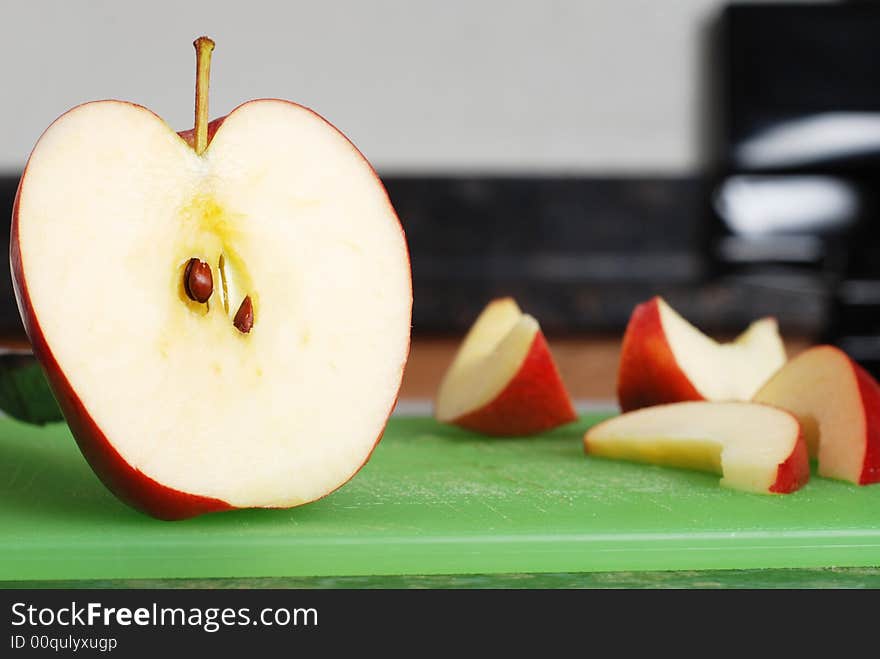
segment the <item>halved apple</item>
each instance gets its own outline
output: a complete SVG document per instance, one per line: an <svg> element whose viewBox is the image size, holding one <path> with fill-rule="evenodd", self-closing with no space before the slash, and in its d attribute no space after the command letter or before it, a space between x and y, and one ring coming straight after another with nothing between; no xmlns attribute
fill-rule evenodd
<svg viewBox="0 0 880 659"><path fill-rule="evenodd" d="M196 129L181 137L147 108L121 101L99 101L77 106L57 119L37 142L20 183L12 221L11 262L18 304L31 342L82 452L107 487L128 503L159 518L176 519L227 508L296 506L319 498L346 483L368 459L394 405L408 353L412 303L409 261L404 234L382 184L367 161L341 133L313 111L289 101L268 99L245 102L220 121L207 124L205 60L214 44L200 38Z"/></svg>
<svg viewBox="0 0 880 659"><path fill-rule="evenodd" d="M722 474L721 486L757 493L789 493L802 487L809 479L808 453L799 422L792 414L767 405L743 402L682 402L639 409L604 421L591 428L584 436L584 451L590 455L686 468Z"/></svg>
<svg viewBox="0 0 880 659"><path fill-rule="evenodd" d="M435 413L438 420L490 435L513 436L534 434L575 420L577 416L538 323L533 317L523 313L512 298L502 298L491 301L474 323L441 383L437 397Z"/></svg>
<svg viewBox="0 0 880 659"><path fill-rule="evenodd" d="M789 411L800 419L811 457L818 458L818 473L822 476L843 480L862 485L880 482L880 387L875 379L840 349L826 344L808 349L790 361L763 386L754 397L755 401L774 405Z"/></svg>
<svg viewBox="0 0 880 659"><path fill-rule="evenodd" d="M618 400L622 410L627 411L654 405L691 400L698 401L750 400L763 383L786 362L786 354L775 319L765 318L752 323L747 330L731 343L720 343L707 336L674 311L662 298L656 297L636 307L632 314L624 336L617 385Z"/></svg>

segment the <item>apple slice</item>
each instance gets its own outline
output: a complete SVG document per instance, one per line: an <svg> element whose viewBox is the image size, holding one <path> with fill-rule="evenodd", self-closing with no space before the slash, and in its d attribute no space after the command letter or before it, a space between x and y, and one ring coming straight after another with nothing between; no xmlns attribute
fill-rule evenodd
<svg viewBox="0 0 880 659"><path fill-rule="evenodd" d="M10 258L19 308L34 349L81 450L102 481L124 501L159 518L176 519L228 508L295 506L319 499L347 482L369 458L395 403L409 349L412 295L407 243L386 191L368 162L340 132L311 110L286 100L267 99L245 102L220 121L207 124L207 59L214 44L204 38L195 41L199 56L196 128L181 137L147 108L121 101L99 101L77 106L57 119L37 142L21 180L13 212Z"/></svg>
<svg viewBox="0 0 880 659"><path fill-rule="evenodd" d="M841 350L830 345L821 345L808 349L790 361L763 386L754 397L755 401L770 404L790 411L800 420L811 457L818 458L818 475L863 485L880 482L880 387L875 379Z"/></svg>
<svg viewBox="0 0 880 659"><path fill-rule="evenodd" d="M591 428L584 436L584 449L587 454L611 458L694 469L722 474L721 484L727 487L757 493L789 493L802 487L809 479L808 451L798 421L792 414L766 405L744 402L682 402L639 409L604 421Z"/></svg>
<svg viewBox="0 0 880 659"><path fill-rule="evenodd" d="M618 400L622 410L627 411L658 404L692 400L699 401L749 400L767 379L785 363L786 357L775 319L765 318L755 322L732 343L719 343L704 334L674 311L662 298L656 297L634 308L623 341L617 386Z"/></svg>
<svg viewBox="0 0 880 659"><path fill-rule="evenodd" d="M537 321L531 316L523 314L512 297L491 301L474 323L441 383L437 397L435 413L439 421L453 424L489 435L512 436L534 434L575 420L577 416Z"/></svg>

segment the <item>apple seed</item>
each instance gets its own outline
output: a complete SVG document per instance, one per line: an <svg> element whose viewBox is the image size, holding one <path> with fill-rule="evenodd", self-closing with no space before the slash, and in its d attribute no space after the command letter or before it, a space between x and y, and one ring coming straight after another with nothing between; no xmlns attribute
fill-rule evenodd
<svg viewBox="0 0 880 659"><path fill-rule="evenodd" d="M253 306L250 297L246 296L242 302L233 320L234 325L241 333L249 333L253 325L254 321Z"/></svg>
<svg viewBox="0 0 880 659"><path fill-rule="evenodd" d="M200 303L205 303L210 297L213 291L213 280L211 268L207 263L196 258L191 258L187 264L184 274L184 288L187 295L190 299Z"/></svg>

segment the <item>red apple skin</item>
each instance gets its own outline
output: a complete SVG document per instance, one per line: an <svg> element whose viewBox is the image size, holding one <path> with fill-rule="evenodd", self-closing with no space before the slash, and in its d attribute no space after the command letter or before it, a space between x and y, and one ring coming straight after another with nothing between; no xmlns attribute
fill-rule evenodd
<svg viewBox="0 0 880 659"><path fill-rule="evenodd" d="M634 309L626 329L622 345L617 387L618 402L622 411L626 412L645 407L669 403L705 400L678 365L664 331L658 301L657 297L641 304Z"/></svg>
<svg viewBox="0 0 880 659"><path fill-rule="evenodd" d="M217 130L226 118L226 115L215 119L209 122L207 128L207 144L210 144ZM177 133L191 148L195 149L195 128L183 131Z"/></svg>
<svg viewBox="0 0 880 659"><path fill-rule="evenodd" d="M864 410L866 434L865 439L865 453L858 485L866 485L880 482L880 386L872 376L854 361L850 360L854 370L862 402L862 409Z"/></svg>
<svg viewBox="0 0 880 659"><path fill-rule="evenodd" d="M787 459L778 465L776 481L768 488L771 493L785 494L793 492L801 488L809 481L810 475L809 455L807 445L801 430L791 453Z"/></svg>
<svg viewBox="0 0 880 659"><path fill-rule="evenodd" d="M526 357L517 372L504 389L491 401L480 408L451 421L455 425L491 436L522 436L535 434L576 420L577 414L559 374L543 333L539 329L533 340Z"/></svg>
<svg viewBox="0 0 880 659"><path fill-rule="evenodd" d="M13 206L10 241L10 261L14 292L21 317L35 356L43 370L81 452L97 476L110 491L126 504L157 519L172 521L185 519L208 513L234 509L232 505L219 499L196 495L165 486L152 479L127 463L109 441L74 390L48 345L32 305L23 268L19 231L19 200L26 179L29 159L20 180ZM327 496L349 482L371 457L384 432L388 418L364 461L347 479L336 488L313 500ZM210 122L208 128L209 142L225 118L221 117ZM361 152L349 141L353 150L363 159L384 191L384 185ZM332 124L309 108L285 100L285 102L310 112L341 134ZM194 142L194 129L177 133L191 146ZM404 230L398 219L398 226L403 236L408 267L410 260ZM401 370L394 401L398 397L406 362L405 358ZM395 218L397 217L386 191L386 200ZM130 104L152 113L149 109L126 101L114 101ZM412 304L412 291L410 278L410 309ZM407 344L407 357L411 347ZM388 412L389 416L393 410L393 404Z"/></svg>

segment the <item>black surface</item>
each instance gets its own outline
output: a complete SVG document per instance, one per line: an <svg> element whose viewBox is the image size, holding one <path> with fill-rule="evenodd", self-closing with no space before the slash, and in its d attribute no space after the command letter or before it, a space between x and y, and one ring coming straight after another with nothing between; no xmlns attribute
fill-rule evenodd
<svg viewBox="0 0 880 659"><path fill-rule="evenodd" d="M708 331L737 332L758 315L777 315L784 329L808 334L820 331L825 319L825 300L820 281L809 273L751 277L710 277L706 263L705 188L703 181L694 177L513 179L509 178L442 178L428 179L385 177L389 192L406 228L412 256L415 295L414 326L417 332L461 331L467 327L489 298L511 294L551 332L622 332L634 305L660 293L689 318Z"/></svg>
<svg viewBox="0 0 880 659"><path fill-rule="evenodd" d="M0 333L6 335L24 332L18 312L13 290L10 270L8 266L0 266ZM0 176L0 247L4 259L8 259L10 227L12 208L19 178L18 176Z"/></svg>
<svg viewBox="0 0 880 659"><path fill-rule="evenodd" d="M390 175L382 177L407 233L414 278L414 330L417 335L462 332L490 298L511 294L552 333L593 332L622 332L633 306L655 294L662 294L687 317L708 330L729 333L737 332L755 317L769 314L778 316L785 331L816 333L824 321L824 300L811 279L708 277L705 260L704 184L694 177L597 178L407 177ZM0 276L0 332L21 331L7 267ZM0 178L4 240L8 240L8 226L17 177Z"/></svg>

